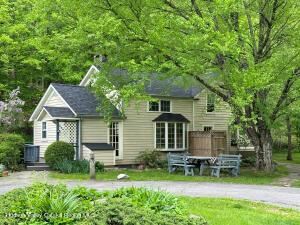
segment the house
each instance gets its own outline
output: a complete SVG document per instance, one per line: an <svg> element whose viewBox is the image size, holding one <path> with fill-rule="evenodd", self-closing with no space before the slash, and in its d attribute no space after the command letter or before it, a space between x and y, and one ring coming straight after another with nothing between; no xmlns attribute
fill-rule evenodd
<svg viewBox="0 0 300 225"><path fill-rule="evenodd" d="M66 141L74 145L77 159L89 159L90 153L94 152L96 160L103 162L106 166L125 165L134 164L139 153L147 149L156 149L164 153L171 151L178 152L187 150L189 145L188 140L188 131L208 131L213 130L226 131L229 146L230 140L228 129L229 125L230 109L224 102L217 103L214 95L203 88L190 88L186 90L168 81L154 80L145 88L146 92L160 101L140 103L138 109L134 99L125 110L125 118L120 116L119 112L116 108L112 116L112 122L108 124L101 113L97 111L98 101L88 88L91 82L91 76L98 71L98 67L92 66L82 80L79 85L57 84L51 84L35 109L30 119L34 124L34 145L40 146L40 157L43 158L45 151L50 144L58 140Z"/></svg>

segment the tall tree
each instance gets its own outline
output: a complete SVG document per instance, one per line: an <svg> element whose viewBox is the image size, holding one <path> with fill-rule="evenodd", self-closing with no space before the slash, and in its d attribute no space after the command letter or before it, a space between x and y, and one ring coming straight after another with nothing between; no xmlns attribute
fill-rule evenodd
<svg viewBox="0 0 300 225"><path fill-rule="evenodd" d="M287 143L288 141L287 145L288 149L287 150L287 160L293 160L292 155L292 127L290 117L290 115L287 115L286 118L287 134Z"/></svg>
<svg viewBox="0 0 300 225"><path fill-rule="evenodd" d="M193 79L206 88L217 95L231 106L234 117L237 122L246 132L255 148L257 161L257 169L272 171L272 146L271 127L280 115L282 110L298 99L300 48L298 34L300 17L299 2L291 0L241 0L211 1L189 0L104 0L106 1L88 3L94 10L94 15L101 15L101 23L97 27L97 34L101 34L98 39L99 51L108 55L109 59L103 67L103 74L113 67L125 69L136 76L137 72L158 72L170 77L173 76L182 77L184 81ZM128 90L128 85L123 86Z"/></svg>
<svg viewBox="0 0 300 225"><path fill-rule="evenodd" d="M25 115L25 119L28 119L34 108L40 99L45 90L51 82L63 82L78 83L90 63L92 58L89 47L83 45L83 37L80 39L75 36L78 18L77 13L81 9L75 9L72 5L72 1L50 0L0 0L0 96L0 100L6 99L11 91L20 86L20 97L27 103L24 105ZM28 131L31 131L30 125L27 123Z"/></svg>

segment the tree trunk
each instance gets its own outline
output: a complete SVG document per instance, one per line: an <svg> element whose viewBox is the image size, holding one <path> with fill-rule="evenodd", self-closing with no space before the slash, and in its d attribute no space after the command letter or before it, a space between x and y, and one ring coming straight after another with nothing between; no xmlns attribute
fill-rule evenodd
<svg viewBox="0 0 300 225"><path fill-rule="evenodd" d="M288 145L287 154L287 160L293 160L292 155L292 135L290 117L288 114L286 118L287 132Z"/></svg>
<svg viewBox="0 0 300 225"><path fill-rule="evenodd" d="M256 158L256 168L259 170L263 170L267 172L271 172L273 171L272 160L272 140L271 135L267 134L262 137L259 138L259 145L255 146Z"/></svg>
<svg viewBox="0 0 300 225"><path fill-rule="evenodd" d="M256 125L253 127L247 128L247 134L251 142L254 147L256 156L256 169L259 170L268 172L272 172L273 171L272 158L272 139L270 130L264 125L265 126L261 126L257 127Z"/></svg>

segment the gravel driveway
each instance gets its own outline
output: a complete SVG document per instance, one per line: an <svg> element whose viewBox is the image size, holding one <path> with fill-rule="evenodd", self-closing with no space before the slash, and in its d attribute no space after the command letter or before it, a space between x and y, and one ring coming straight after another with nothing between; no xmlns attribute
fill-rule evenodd
<svg viewBox="0 0 300 225"><path fill-rule="evenodd" d="M278 205L284 207L300 210L300 188L283 187L260 185L225 184L223 183L208 183L186 182L158 181L119 181L121 182L115 181L111 182L105 181L79 181L57 180L48 178L47 173L41 172L21 172L13 174L9 177L0 177L0 194L1 194L18 187L23 187L29 185L34 182L64 183L69 186L72 187L79 185L97 189L98 190L104 190L115 189L121 187L135 186L140 187L145 187L154 189L165 190L175 194L196 197L220 197L240 199L244 199L263 202Z"/></svg>

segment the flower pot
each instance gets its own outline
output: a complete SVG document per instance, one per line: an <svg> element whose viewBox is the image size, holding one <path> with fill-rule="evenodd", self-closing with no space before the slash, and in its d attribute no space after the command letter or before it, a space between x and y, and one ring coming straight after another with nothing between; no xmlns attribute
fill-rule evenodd
<svg viewBox="0 0 300 225"><path fill-rule="evenodd" d="M3 177L8 176L8 171L3 171L2 174Z"/></svg>

